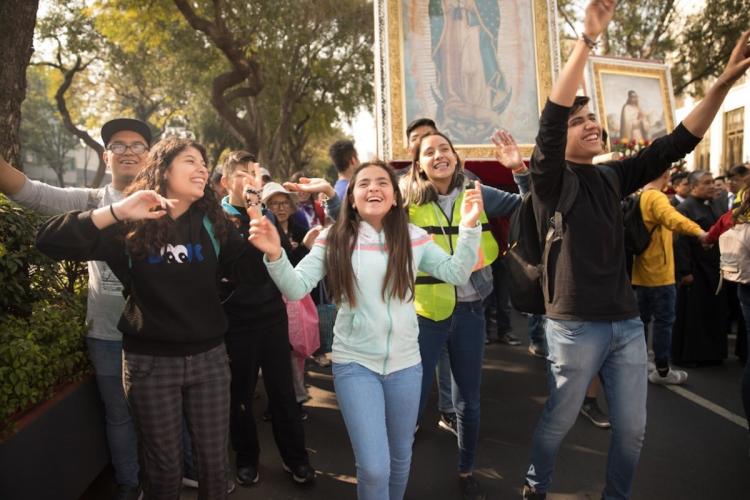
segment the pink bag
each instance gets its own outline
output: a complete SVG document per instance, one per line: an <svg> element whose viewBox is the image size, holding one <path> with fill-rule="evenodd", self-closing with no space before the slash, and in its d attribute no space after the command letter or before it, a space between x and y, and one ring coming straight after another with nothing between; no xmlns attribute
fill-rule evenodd
<svg viewBox="0 0 750 500"><path fill-rule="evenodd" d="M294 352L305 358L310 356L320 347L319 324L319 320L316 306L309 294L302 299L297 301L289 301L284 297L288 316L289 328L289 340Z"/></svg>

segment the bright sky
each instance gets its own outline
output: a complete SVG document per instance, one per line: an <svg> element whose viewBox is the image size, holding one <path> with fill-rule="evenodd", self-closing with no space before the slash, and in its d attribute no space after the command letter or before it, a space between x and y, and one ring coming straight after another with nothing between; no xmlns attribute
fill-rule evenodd
<svg viewBox="0 0 750 500"><path fill-rule="evenodd" d="M375 156L377 151L377 138L374 117L370 109L362 108L352 121L347 123L342 123L342 129L348 134L352 135L358 155L361 160L368 160Z"/></svg>

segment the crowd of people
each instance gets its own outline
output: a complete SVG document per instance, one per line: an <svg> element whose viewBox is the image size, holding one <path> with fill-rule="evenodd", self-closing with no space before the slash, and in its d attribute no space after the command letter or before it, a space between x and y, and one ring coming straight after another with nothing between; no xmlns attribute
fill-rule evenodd
<svg viewBox="0 0 750 500"><path fill-rule="evenodd" d="M229 151L210 176L205 147L192 140L169 137L156 141L147 124L127 117L110 120L100 129L113 181L102 189L58 188L31 180L0 159L0 190L16 203L51 217L40 229L36 245L51 258L89 261L87 343L105 409L107 436L120 498L177 499L183 483L197 488L201 499L223 499L239 484L248 488L259 481L260 445L252 406L260 372L268 399L266 412L284 468L295 483L313 483L316 474L305 446L305 358L290 350L288 305L307 297L337 305L331 353L320 348L312 357L322 366L331 365L337 400L355 456L359 499L403 499L410 475L412 447L435 378L438 386L439 426L457 436L457 476L464 499L486 499L485 490L473 474L480 429L480 388L484 350L492 332L506 343L521 343L510 332L509 278L505 260L507 239L493 222L511 216L527 199L532 203L540 242L559 218L559 237L542 263L545 315L529 314L529 353L547 360L549 395L533 435L528 472L520 483L523 498L542 499L550 489L557 450L579 414L612 431L603 499L628 499L645 434L647 384L684 384L688 368L725 359L731 319L739 321L740 357L748 357L744 318L750 311L750 166L730 167L725 188L705 170L670 175L670 166L694 149L713 120L730 87L750 68L749 31L742 34L723 72L692 112L673 130L633 156L593 165L606 148L605 133L579 89L588 56L614 14L615 0L592 0L586 10L583 30L542 111L536 145L527 167L510 132L494 134L495 160L512 172L519 194L484 185L464 167L450 139L427 117L409 124L405 138L412 162L399 172L377 159L361 163L352 141L337 141L328 151L339 176L333 183L299 173L287 180L275 179L250 151ZM622 200L635 193L650 242L638 255L626 254ZM750 416L750 363L741 386L746 413ZM227 450L231 446L237 468L230 479ZM597 406L597 395L605 392L609 416ZM561 213L561 200L571 195L575 201ZM653 363L647 354L649 329L652 335Z"/></svg>

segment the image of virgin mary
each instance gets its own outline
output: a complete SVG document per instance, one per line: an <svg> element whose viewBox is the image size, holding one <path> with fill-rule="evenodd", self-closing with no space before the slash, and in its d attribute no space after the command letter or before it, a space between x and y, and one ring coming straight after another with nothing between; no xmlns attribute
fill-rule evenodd
<svg viewBox="0 0 750 500"><path fill-rule="evenodd" d="M450 136L456 142L468 144L484 143L494 130L500 126L500 115L508 105L512 90L508 86L499 66L497 49L501 18L498 0L429 0L429 9L432 56L436 71L436 82L431 91L437 104L436 121L439 128Z"/></svg>

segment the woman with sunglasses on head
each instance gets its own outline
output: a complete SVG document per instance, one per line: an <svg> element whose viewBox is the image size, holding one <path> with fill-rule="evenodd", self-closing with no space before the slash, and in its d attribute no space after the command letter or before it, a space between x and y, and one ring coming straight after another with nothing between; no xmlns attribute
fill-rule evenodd
<svg viewBox="0 0 750 500"><path fill-rule="evenodd" d="M282 249L276 229L264 218L251 222L251 242L265 253L265 262L271 276L285 295L292 300L302 298L326 275L332 295L340 307L334 327L333 370L335 391L354 451L357 468L357 491L360 499L402 499L407 485L422 376L422 367L419 354L417 320L413 304L415 272L422 271L455 284L465 283L475 262L480 229L475 225L482 208L482 200L478 189L468 189L461 210L461 222L454 256L449 256L436 245L426 232L408 223L393 169L380 162L369 162L358 167L349 183L339 216L333 226L323 231L308 254L294 269Z"/></svg>

